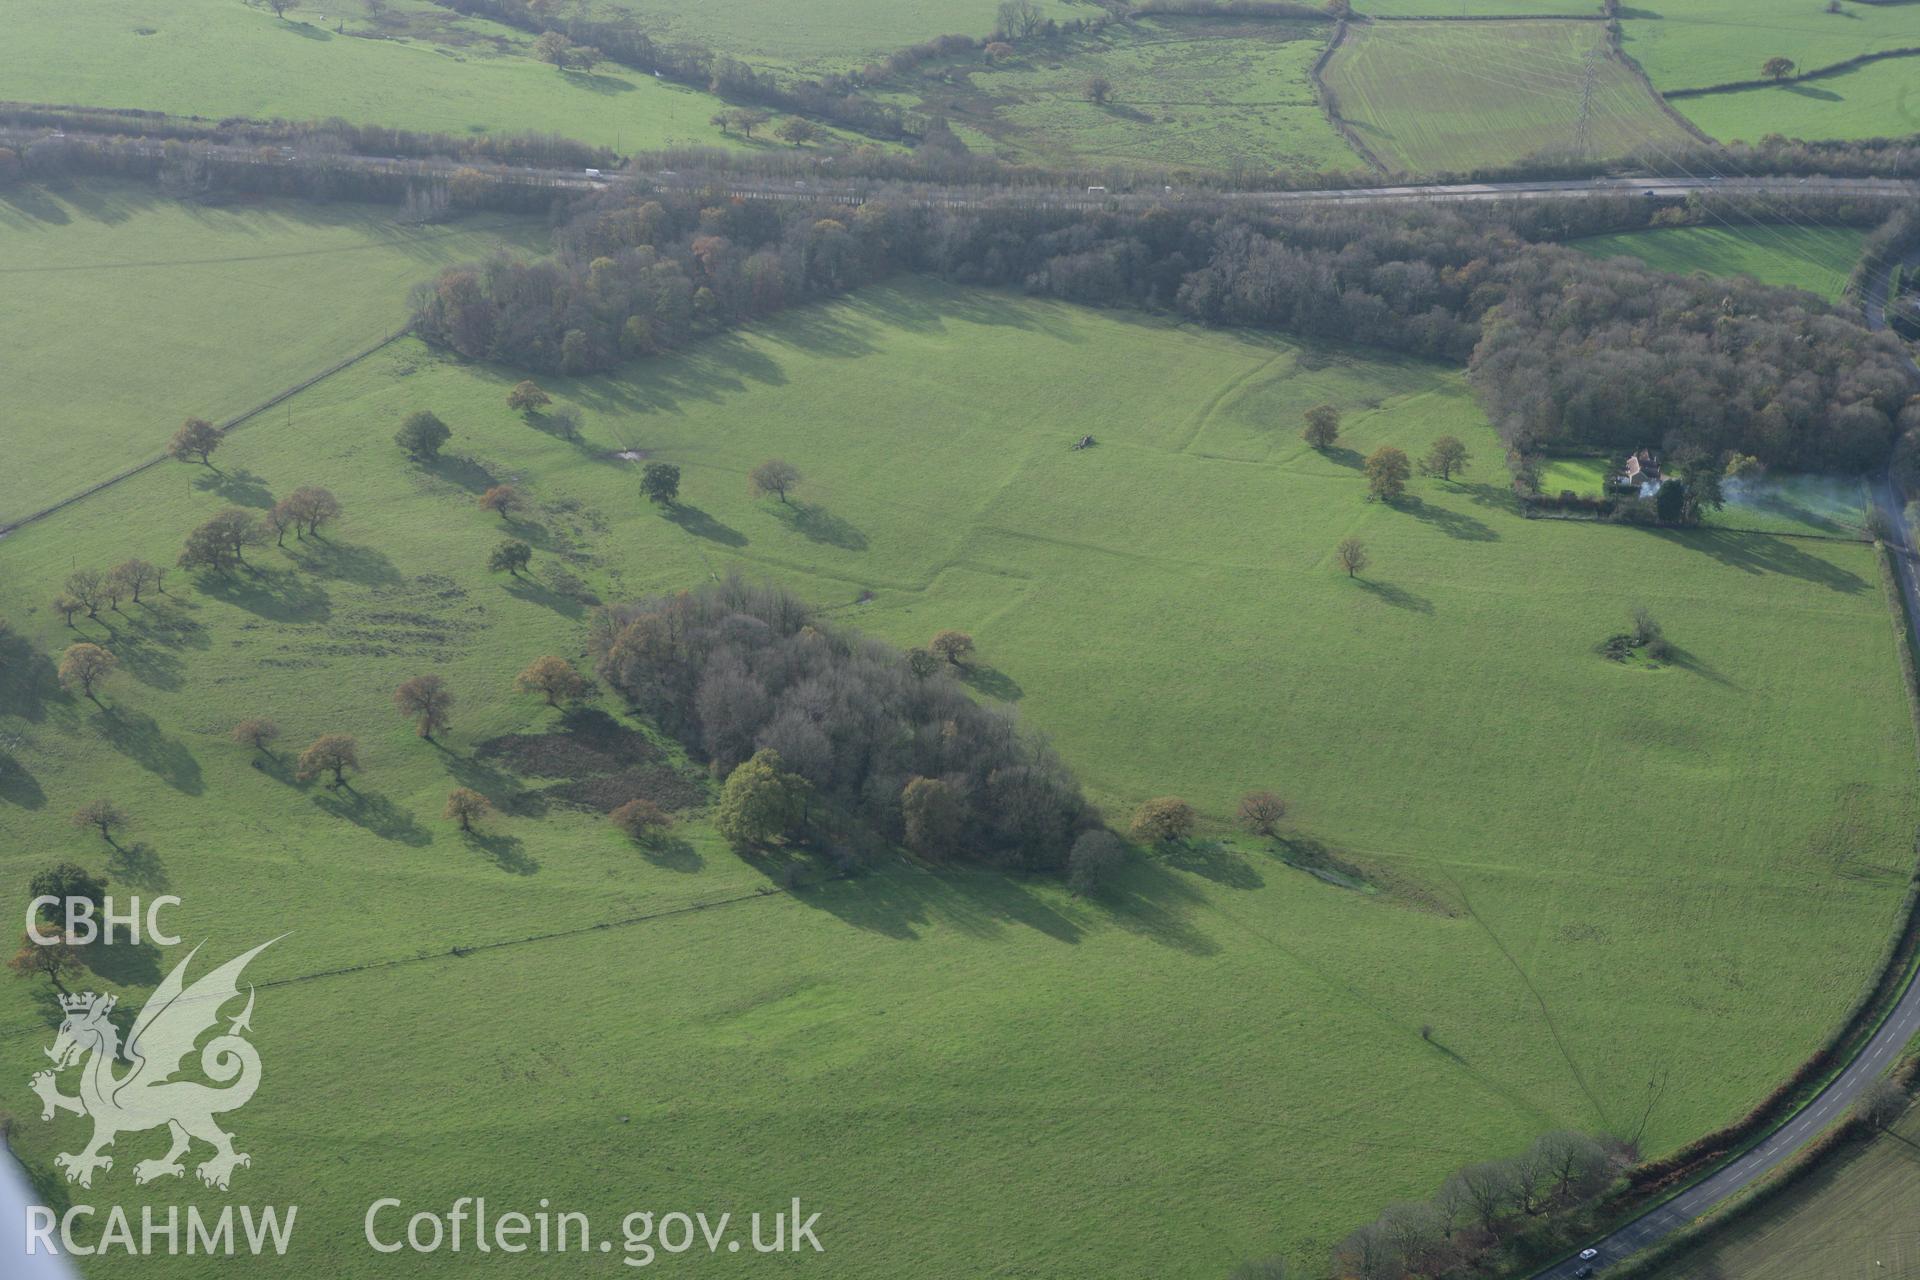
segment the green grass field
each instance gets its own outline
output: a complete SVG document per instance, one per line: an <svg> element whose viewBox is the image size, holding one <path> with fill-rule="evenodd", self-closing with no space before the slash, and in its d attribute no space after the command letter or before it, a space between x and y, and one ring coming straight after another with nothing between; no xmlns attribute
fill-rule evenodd
<svg viewBox="0 0 1920 1280"><path fill-rule="evenodd" d="M1890 1132L1825 1164L1769 1203L1715 1231L1652 1273L1649 1280L1718 1280L1736 1276L1746 1280L1895 1280L1920 1274L1920 1233L1913 1224L1920 1218L1920 1110L1910 1110Z"/></svg>
<svg viewBox="0 0 1920 1280"><path fill-rule="evenodd" d="M1224 170L1239 164L1301 172L1361 168L1361 161L1325 117L1310 73L1333 29L1326 23L1182 19L1119 24L1062 46L1047 46L991 64L981 54L923 71L905 83L903 101L973 131L967 139L1009 159L1057 163L1147 163ZM1114 87L1109 103L1089 102L1085 87L1094 76L1105 76Z"/></svg>
<svg viewBox="0 0 1920 1280"><path fill-rule="evenodd" d="M1593 154L1618 155L1651 145L1679 145L1689 137L1624 66L1607 56L1604 26L1596 22L1472 22L1451 23L1385 22L1352 26L1323 73L1341 116L1387 168L1413 173L1457 171L1517 161L1535 153L1571 150L1579 143L1579 118L1589 56L1595 56L1593 109L1587 142Z"/></svg>
<svg viewBox="0 0 1920 1280"><path fill-rule="evenodd" d="M1750 277L1763 283L1801 288L1837 301L1860 254L1864 233L1854 228L1743 224L1658 229L1591 237L1571 242L1572 247L1599 257L1626 256L1668 273Z"/></svg>
<svg viewBox="0 0 1920 1280"><path fill-rule="evenodd" d="M612 0L606 10L625 13L658 41L689 42L730 54L758 66L814 73L850 71L905 47L948 33L984 37L994 29L999 0L816 0L803 6L766 3L760 0ZM1091 15L1091 8L1078 0L1035 0L1043 15L1064 21Z"/></svg>
<svg viewBox="0 0 1920 1280"><path fill-rule="evenodd" d="M1356 0L1353 10L1368 17L1401 18L1445 18L1478 17L1490 15L1513 16L1561 15L1594 17L1602 13L1601 5L1595 0Z"/></svg>
<svg viewBox="0 0 1920 1280"><path fill-rule="evenodd" d="M358 4L295 7L283 19L235 0L140 0L136 6L75 6L55 0L21 0L8 11L8 39L0 44L0 81L9 99L106 107L128 107L207 116L346 120L452 133L550 132L628 151L679 144L738 145L707 122L724 104L715 98L608 62L588 72L561 72L528 56L532 38L514 29L450 14L418 0L393 0L391 18L376 26Z"/></svg>
<svg viewBox="0 0 1920 1280"><path fill-rule="evenodd" d="M1883 60L1833 76L1802 83L1675 100L1673 105L1704 131L1719 139L1757 141L1771 131L1808 139L1849 139L1904 136L1920 132L1920 57Z"/></svg>
<svg viewBox="0 0 1920 1280"><path fill-rule="evenodd" d="M16 628L0 672L0 875L17 896L34 868L66 855L110 871L122 891L179 893L178 928L217 959L292 929L254 968L259 981L401 961L261 990L253 1027L268 1069L260 1096L229 1122L253 1156L233 1199L302 1206L290 1275L339 1278L468 1274L471 1255L377 1256L360 1244L361 1214L377 1195L442 1209L459 1195L590 1210L607 1233L625 1210L819 1208L831 1275L1217 1276L1236 1258L1280 1249L1315 1267L1343 1232L1469 1159L1512 1151L1546 1127L1631 1127L1650 1101L1644 1147L1663 1152L1741 1113L1799 1062L1866 980L1903 895L1920 797L1880 570L1860 544L1525 521L1511 507L1495 441L1457 373L1417 362L915 283L808 310L619 375L550 386L587 415L579 445L526 424L502 404L512 376L399 344L296 397L287 419L237 434L217 457L232 496L252 504L306 482L333 487L348 513L327 539L253 553L257 571L228 583L173 574L167 597L76 629L118 651L125 669L98 707L54 688L50 658L76 637L44 605L73 564L171 559L184 531L222 505L187 466L160 468L0 541L0 611ZM1334 888L1243 836L1135 867L1113 898L1077 901L1052 884L899 865L866 879L461 957L448 949L630 918L767 887L778 869L732 856L695 816L669 853L646 857L481 744L557 722L509 681L533 655L583 651L582 608L561 570L610 600L736 571L791 584L842 620L903 643L958 625L980 640L975 687L1050 735L1109 812L1173 791L1220 820L1249 786L1282 789L1299 839L1329 844L1376 892ZM50 1035L45 984L0 985L0 1095L23 1159L62 1205L50 1158L76 1143L77 1121L44 1126L24 1085ZM276 716L292 749L324 730L357 732L367 766L347 797L255 765L226 732L245 714ZM1420 481L1404 509L1366 503L1357 459L1383 442L1417 449L1443 431L1468 439L1477 461L1459 484ZM503 479L530 495L531 582L482 571L503 526L472 498ZM431 669L461 697L439 746L417 740L388 696L400 679ZM1617 668L1594 651L1643 602L1683 653L1669 669ZM130 1185L150 1136L127 1137L95 1203L181 1203L198 1187ZM390 442L400 415L426 405L456 432L442 464L416 468ZM675 520L647 507L624 449L681 465L686 508ZM456 783L520 809L467 840L437 815ZM135 815L119 854L68 825L77 804L105 792ZM776 453L804 471L796 508L748 497L744 471ZM133 1002L178 955L116 951L100 968ZM1297 439L1301 411L1326 400L1347 414L1340 447L1320 455ZM197 1259L94 1261L91 1276L199 1277ZM1330 562L1347 533L1370 543L1374 567L1350 582ZM567 1256L519 1259L529 1275L580 1275ZM93 341L86 312L59 327L76 346Z"/></svg>
<svg viewBox="0 0 1920 1280"><path fill-rule="evenodd" d="M0 196L0 271L8 304L0 310L0 343L10 352L9 409L23 428L10 433L9 466L0 477L0 522L37 509L161 451L173 431L190 414L223 420L370 344L406 321L406 288L449 263L486 255L499 245L535 250L546 240L540 220L487 215L444 226L406 227L393 223L391 209L264 200L225 208L192 206L156 197L147 186L87 181L56 190L21 187Z"/></svg>

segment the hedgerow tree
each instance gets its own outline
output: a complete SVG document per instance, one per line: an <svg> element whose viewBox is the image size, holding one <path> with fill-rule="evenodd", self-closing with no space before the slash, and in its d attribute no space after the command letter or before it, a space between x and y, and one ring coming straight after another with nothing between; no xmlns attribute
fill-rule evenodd
<svg viewBox="0 0 1920 1280"><path fill-rule="evenodd" d="M273 759L271 744L279 738L281 730L273 720L265 717L251 717L238 722L230 732L234 742L250 746Z"/></svg>
<svg viewBox="0 0 1920 1280"><path fill-rule="evenodd" d="M937 778L915 777L908 781L901 794L901 809L906 845L926 857L943 858L953 852L960 837L964 821L964 808L956 789L949 783Z"/></svg>
<svg viewBox="0 0 1920 1280"><path fill-rule="evenodd" d="M949 629L937 633L928 644L931 652L953 666L963 666L975 652L975 642L968 633Z"/></svg>
<svg viewBox="0 0 1920 1280"><path fill-rule="evenodd" d="M304 782L329 771L332 775L331 788L346 787L345 771L349 769L359 770L356 739L346 734L326 734L317 739L301 753L297 761L296 776Z"/></svg>
<svg viewBox="0 0 1920 1280"><path fill-rule="evenodd" d="M509 540L499 544L490 555L488 562L489 570L495 572L506 571L516 578L522 569L527 568L531 558L531 548L527 543L515 540Z"/></svg>
<svg viewBox="0 0 1920 1280"><path fill-rule="evenodd" d="M441 448L451 436L450 429L431 410L421 410L409 414L396 434L395 440L415 462L428 462L437 459Z"/></svg>
<svg viewBox="0 0 1920 1280"><path fill-rule="evenodd" d="M1769 57L1763 64L1762 69L1764 75L1777 81L1781 80L1792 74L1797 64L1790 58L1783 56Z"/></svg>
<svg viewBox="0 0 1920 1280"><path fill-rule="evenodd" d="M98 704L97 690L117 667L117 660L111 652L100 646L82 641L66 648L58 670L59 683L70 692L77 691Z"/></svg>
<svg viewBox="0 0 1920 1280"><path fill-rule="evenodd" d="M1464 471L1470 459L1470 455L1464 443L1454 436L1442 436L1434 441L1422 462L1422 469L1426 474L1439 476L1442 480L1449 480L1455 471Z"/></svg>
<svg viewBox="0 0 1920 1280"><path fill-rule="evenodd" d="M190 416L172 437L168 446L168 455L176 460L188 462L196 461L211 468L211 455L222 442L222 433L211 421Z"/></svg>
<svg viewBox="0 0 1920 1280"><path fill-rule="evenodd" d="M763 846L796 830L804 820L808 785L803 777L784 771L778 751L762 749L736 767L726 779L716 811L715 827L730 844L742 849Z"/></svg>
<svg viewBox="0 0 1920 1280"><path fill-rule="evenodd" d="M681 473L677 465L661 462L647 464L643 473L642 488L649 500L657 504L672 507L677 502Z"/></svg>
<svg viewBox="0 0 1920 1280"><path fill-rule="evenodd" d="M1238 817L1243 827L1253 834L1271 837L1275 834L1278 824L1285 816L1287 809L1285 800L1272 790L1257 790L1245 793L1238 806Z"/></svg>
<svg viewBox="0 0 1920 1280"><path fill-rule="evenodd" d="M1337 565L1352 578L1369 566L1370 557L1364 542L1357 537L1350 536L1345 538L1336 546L1335 557Z"/></svg>
<svg viewBox="0 0 1920 1280"><path fill-rule="evenodd" d="M1083 896L1097 891L1108 882L1124 864L1126 855L1123 843L1107 829L1099 828L1084 832L1076 838L1068 857L1068 886L1076 896Z"/></svg>
<svg viewBox="0 0 1920 1280"><path fill-rule="evenodd" d="M8 967L15 975L25 978L45 976L62 996L69 993L63 979L80 971L83 965L78 951L63 939L50 944L41 944L34 941L30 934L23 932L20 947L8 962Z"/></svg>
<svg viewBox="0 0 1920 1280"><path fill-rule="evenodd" d="M128 814L109 798L102 797L91 801L82 806L71 815L72 824L84 830L97 830L102 839L110 844L114 844L113 831L128 825L129 819Z"/></svg>
<svg viewBox="0 0 1920 1280"><path fill-rule="evenodd" d="M644 844L653 841L671 825L672 819L658 804L645 798L634 798L615 808L608 816L611 823L631 839Z"/></svg>
<svg viewBox="0 0 1920 1280"><path fill-rule="evenodd" d="M1197 824L1197 815L1191 805L1176 796L1164 796L1148 800L1138 807L1132 819L1131 832L1135 839L1148 843L1167 845L1183 842L1191 836Z"/></svg>
<svg viewBox="0 0 1920 1280"><path fill-rule="evenodd" d="M396 706L403 714L416 719L418 736L429 741L433 741L435 733L448 728L451 709L455 701L453 693L446 686L443 678L436 674L423 674L404 681L394 691L393 699Z"/></svg>
<svg viewBox="0 0 1920 1280"><path fill-rule="evenodd" d="M773 493L783 504L787 503L789 492L800 482L800 472L792 464L778 459L771 459L755 467L750 474L750 486L755 497Z"/></svg>
<svg viewBox="0 0 1920 1280"><path fill-rule="evenodd" d="M1340 410L1329 404L1321 404L1306 411L1302 437L1311 447L1321 450L1328 449L1337 441L1341 422Z"/></svg>
<svg viewBox="0 0 1920 1280"><path fill-rule="evenodd" d="M502 484L490 487L478 498L478 504L482 509L496 513L505 521L511 521L512 514L521 508L523 504L517 489L511 485Z"/></svg>
<svg viewBox="0 0 1920 1280"><path fill-rule="evenodd" d="M457 821L462 832L472 832L474 822L482 820L491 812L492 807L486 796L469 788L459 787L450 792L442 815L449 820Z"/></svg>
<svg viewBox="0 0 1920 1280"><path fill-rule="evenodd" d="M509 408L530 418L551 402L551 397L532 380L522 380L514 385L508 392L506 401Z"/></svg>
<svg viewBox="0 0 1920 1280"><path fill-rule="evenodd" d="M557 706L564 700L569 701L581 697L590 687L588 682L569 661L554 655L547 655L536 659L516 676L515 685L520 692L537 692L543 695L548 706Z"/></svg>
<svg viewBox="0 0 1920 1280"><path fill-rule="evenodd" d="M1405 452L1393 446L1381 446L1367 458L1364 466L1370 497L1391 503L1403 496L1411 473L1410 462Z"/></svg>

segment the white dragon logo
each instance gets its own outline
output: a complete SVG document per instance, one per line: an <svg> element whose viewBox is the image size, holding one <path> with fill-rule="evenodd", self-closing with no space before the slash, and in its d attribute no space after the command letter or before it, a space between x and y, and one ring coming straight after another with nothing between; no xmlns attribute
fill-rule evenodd
<svg viewBox="0 0 1920 1280"><path fill-rule="evenodd" d="M240 1033L249 1031L254 1002L251 985L245 1010L201 1049L200 1066L206 1077L227 1087L215 1088L195 1081L173 1079L203 1033L217 1024L222 1006L239 995L238 979L246 965L277 938L243 954L185 987L184 974L198 946L170 972L143 1007L122 1050L117 1029L109 1019L116 998L89 992L60 998L65 1017L53 1047L45 1051L55 1067L32 1076L31 1087L43 1100L43 1121L64 1110L94 1118L94 1135L83 1151L55 1156L68 1181L90 1188L95 1169L111 1171L113 1160L101 1152L120 1134L167 1126L173 1145L163 1158L140 1161L134 1168L136 1184L185 1173L180 1160L196 1138L214 1147L215 1154L195 1169L203 1184L226 1191L234 1168L252 1164L212 1118L238 1109L253 1097L262 1075L258 1052ZM92 1054L81 1073L79 1097L60 1094L55 1075ZM133 1066L123 1075L115 1075L115 1061L122 1057Z"/></svg>

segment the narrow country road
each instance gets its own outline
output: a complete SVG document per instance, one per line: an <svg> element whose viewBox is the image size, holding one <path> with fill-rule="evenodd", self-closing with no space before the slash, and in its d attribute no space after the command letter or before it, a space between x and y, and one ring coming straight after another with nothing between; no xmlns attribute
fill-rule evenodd
<svg viewBox="0 0 1920 1280"><path fill-rule="evenodd" d="M1852 1062L1811 1101L1758 1144L1692 1186L1597 1241L1596 1271L1658 1242L1777 1168L1844 1115L1858 1095L1890 1065L1896 1055L1920 1030L1920 982L1910 981L1894 1008ZM1871 484L1872 501L1894 531L1892 549L1898 582L1910 616L1920 619L1920 581L1911 534L1903 517L1902 494L1889 471ZM1871 329L1884 329L1891 269L1870 284L1861 308ZM1533 1280L1571 1280L1584 1264L1574 1256L1536 1273ZM1908 256L1908 266L1920 266L1920 249ZM1908 366L1920 380L1920 365L1908 354Z"/></svg>

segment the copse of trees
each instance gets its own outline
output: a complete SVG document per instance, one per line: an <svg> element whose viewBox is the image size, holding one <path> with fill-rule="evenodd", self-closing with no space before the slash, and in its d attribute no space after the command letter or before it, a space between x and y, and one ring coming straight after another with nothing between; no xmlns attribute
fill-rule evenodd
<svg viewBox="0 0 1920 1280"><path fill-rule="evenodd" d="M1099 824L1075 780L1050 749L1003 711L975 703L957 683L938 674L917 678L900 651L819 620L807 605L780 589L730 579L692 592L601 609L590 623L590 645L599 675L634 706L708 760L716 773L728 778L757 754L771 752L740 784L743 798L770 773L798 778L822 804L894 842L906 840L906 791L916 779L939 780L958 796L959 818L938 831L951 857L1034 870L1063 871L1075 836ZM795 833L789 824L770 836L750 822L735 830L751 843Z"/></svg>

